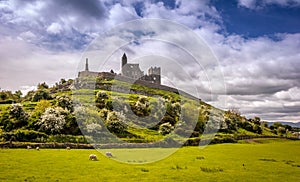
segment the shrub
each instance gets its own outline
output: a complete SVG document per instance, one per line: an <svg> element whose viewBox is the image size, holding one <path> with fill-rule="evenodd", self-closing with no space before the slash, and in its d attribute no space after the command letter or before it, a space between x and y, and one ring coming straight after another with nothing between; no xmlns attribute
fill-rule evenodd
<svg viewBox="0 0 300 182"><path fill-rule="evenodd" d="M32 101L35 102L42 100L48 100L52 99L52 98L48 90L44 89L40 89L36 91L33 96Z"/></svg>
<svg viewBox="0 0 300 182"><path fill-rule="evenodd" d="M57 96L56 99L57 106L62 108L65 109L69 110L71 112L75 111L74 110L73 103L71 99L68 95L60 95L62 96Z"/></svg>
<svg viewBox="0 0 300 182"><path fill-rule="evenodd" d="M144 96L140 96L137 101L132 107L133 112L138 116L142 117L147 116L149 115L150 111L150 106L149 108L150 104L148 98Z"/></svg>
<svg viewBox="0 0 300 182"><path fill-rule="evenodd" d="M117 134L122 133L124 133L128 126L127 125L125 121L125 116L121 113L113 111L108 113L107 118L105 123L108 130L112 132Z"/></svg>
<svg viewBox="0 0 300 182"><path fill-rule="evenodd" d="M171 131L175 128L169 123L164 123L160 125L159 129L159 133L162 133L160 134L165 135L171 133Z"/></svg>
<svg viewBox="0 0 300 182"><path fill-rule="evenodd" d="M29 130L19 130L15 131L15 136L17 141L21 141L22 143L22 141L27 142L34 141L38 138L45 137L43 138L47 138L47 135L45 133L37 132L39 131Z"/></svg>
<svg viewBox="0 0 300 182"><path fill-rule="evenodd" d="M29 115L25 112L22 105L20 104L13 104L10 106L9 113L11 121L14 125L13 128L19 128L27 125L28 123L28 119Z"/></svg>
<svg viewBox="0 0 300 182"><path fill-rule="evenodd" d="M45 138L49 137L44 133L38 132L39 131L29 130L20 130L22 129L11 132L5 132L1 133L0 138L2 138L6 141L8 141L12 139L12 138L17 141L24 142L33 142L38 140L38 138Z"/></svg>
<svg viewBox="0 0 300 182"><path fill-rule="evenodd" d="M100 109L107 108L108 104L108 98L109 98L107 93L104 91L99 91L98 93L97 91L96 98L96 106Z"/></svg>

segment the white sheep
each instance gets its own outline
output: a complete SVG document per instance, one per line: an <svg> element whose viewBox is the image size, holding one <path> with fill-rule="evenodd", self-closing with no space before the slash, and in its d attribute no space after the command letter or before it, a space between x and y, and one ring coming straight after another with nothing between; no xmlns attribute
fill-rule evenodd
<svg viewBox="0 0 300 182"><path fill-rule="evenodd" d="M90 154L89 156L89 160L97 160L97 156L94 154Z"/></svg>
<svg viewBox="0 0 300 182"><path fill-rule="evenodd" d="M113 157L113 156L111 152L107 152L105 153L107 157Z"/></svg>
<svg viewBox="0 0 300 182"><path fill-rule="evenodd" d="M35 149L39 151L39 147L35 147L37 148Z"/></svg>
<svg viewBox="0 0 300 182"><path fill-rule="evenodd" d="M28 145L27 144L27 149L31 149L32 147Z"/></svg>
<svg viewBox="0 0 300 182"><path fill-rule="evenodd" d="M66 147L66 150L70 150L70 147Z"/></svg>

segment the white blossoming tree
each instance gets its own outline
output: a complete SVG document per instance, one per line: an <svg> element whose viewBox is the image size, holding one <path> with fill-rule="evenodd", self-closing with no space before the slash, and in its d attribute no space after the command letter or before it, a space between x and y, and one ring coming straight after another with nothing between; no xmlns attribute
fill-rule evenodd
<svg viewBox="0 0 300 182"><path fill-rule="evenodd" d="M66 123L65 118L66 117L62 114L64 111L62 108L58 107L54 108L47 108L46 110L41 117L40 121L36 124L40 126L40 129L48 134L57 134L61 132L61 131L64 127Z"/></svg>

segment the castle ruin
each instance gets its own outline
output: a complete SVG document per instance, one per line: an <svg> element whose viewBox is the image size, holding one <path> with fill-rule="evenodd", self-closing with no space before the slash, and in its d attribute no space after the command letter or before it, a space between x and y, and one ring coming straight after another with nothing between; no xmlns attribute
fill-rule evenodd
<svg viewBox="0 0 300 182"><path fill-rule="evenodd" d="M122 57L121 68L121 75L127 77L131 78L136 80L137 79L146 81L157 84L161 84L161 68L159 67L150 67L148 70L148 74L144 74L144 72L140 70L139 64L137 64L127 63L127 57L125 53L124 53Z"/></svg>
<svg viewBox="0 0 300 182"><path fill-rule="evenodd" d="M124 53L121 59L121 71L120 75L131 79L137 80L141 80L149 82L155 84L161 84L161 68L159 67L150 67L147 74L143 74L145 73L140 69L139 64L137 64L127 63L127 57L125 53ZM88 60L88 58L86 58L85 69L84 71L80 71L78 74L78 77L84 77L89 76L96 77L103 74L105 72L95 72L89 71Z"/></svg>

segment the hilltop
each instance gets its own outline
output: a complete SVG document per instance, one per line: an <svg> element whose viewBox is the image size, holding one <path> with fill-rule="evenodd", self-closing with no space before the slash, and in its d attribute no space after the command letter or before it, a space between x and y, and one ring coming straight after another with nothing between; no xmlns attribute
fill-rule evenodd
<svg viewBox="0 0 300 182"><path fill-rule="evenodd" d="M247 118L243 116L236 110L224 111L214 107L197 98L191 97L183 92L170 89L160 89L164 87L153 87L137 82L132 83L125 80L99 76L95 77L86 76L72 80L62 80L51 87L44 83L39 84L37 91L31 91L23 97L19 92L2 91L0 99L0 141L5 142L13 142L11 141L45 143L49 142L68 143L91 143L102 144L117 143L121 144L130 143L151 144L156 145L171 144L198 145L201 140L207 140L212 137L212 143L229 142L235 142L239 139L255 137L292 137L295 130L288 125L276 124L271 126L257 118Z"/></svg>

